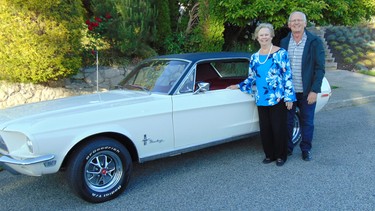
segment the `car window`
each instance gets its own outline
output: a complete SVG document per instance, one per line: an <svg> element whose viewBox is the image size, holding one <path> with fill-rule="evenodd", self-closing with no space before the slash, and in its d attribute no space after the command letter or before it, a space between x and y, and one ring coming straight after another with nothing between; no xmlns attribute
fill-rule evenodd
<svg viewBox="0 0 375 211"><path fill-rule="evenodd" d="M205 82L210 84L210 90L224 89L233 84L237 84L247 78L248 74L249 66L249 61L245 59L238 60L219 60L201 63L197 65L196 74L196 82Z"/></svg>
<svg viewBox="0 0 375 211"><path fill-rule="evenodd" d="M193 92L195 88L194 89L195 83L194 84L195 74L195 68L192 69L194 70L190 72L182 83L181 85L178 93L180 94L182 93L186 93Z"/></svg>
<svg viewBox="0 0 375 211"><path fill-rule="evenodd" d="M154 92L168 93L171 88L172 88L182 75L185 69L188 64L188 62L176 60L152 60L141 65L131 72L128 77L124 81L124 86L129 85L136 87L140 87L145 90L148 90Z"/></svg>
<svg viewBox="0 0 375 211"><path fill-rule="evenodd" d="M211 64L222 78L229 77L247 77L249 68L249 62L246 60L242 60L238 61L219 61L211 62Z"/></svg>

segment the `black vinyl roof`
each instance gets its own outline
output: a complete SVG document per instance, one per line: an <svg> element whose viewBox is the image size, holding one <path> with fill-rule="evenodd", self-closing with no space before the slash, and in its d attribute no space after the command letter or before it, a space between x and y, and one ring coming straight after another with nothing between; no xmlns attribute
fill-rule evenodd
<svg viewBox="0 0 375 211"><path fill-rule="evenodd" d="M244 59L242 58L250 59L251 53L245 52L197 52L199 53L194 53L176 54L157 56L150 59L182 59L192 61L193 63L201 60L218 59Z"/></svg>

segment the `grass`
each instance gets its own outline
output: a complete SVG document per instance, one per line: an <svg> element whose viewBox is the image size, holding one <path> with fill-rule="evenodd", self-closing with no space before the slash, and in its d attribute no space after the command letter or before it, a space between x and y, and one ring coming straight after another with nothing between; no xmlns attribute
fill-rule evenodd
<svg viewBox="0 0 375 211"><path fill-rule="evenodd" d="M366 75L373 76L375 77L375 69L374 69L370 71L358 71L358 72Z"/></svg>

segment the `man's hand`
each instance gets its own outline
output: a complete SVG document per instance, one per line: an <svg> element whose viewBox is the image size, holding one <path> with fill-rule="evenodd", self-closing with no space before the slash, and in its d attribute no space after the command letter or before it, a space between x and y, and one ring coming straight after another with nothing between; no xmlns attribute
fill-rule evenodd
<svg viewBox="0 0 375 211"><path fill-rule="evenodd" d="M316 102L317 100L317 93L313 92L310 92L308 95L307 99L308 103L308 104L312 104Z"/></svg>

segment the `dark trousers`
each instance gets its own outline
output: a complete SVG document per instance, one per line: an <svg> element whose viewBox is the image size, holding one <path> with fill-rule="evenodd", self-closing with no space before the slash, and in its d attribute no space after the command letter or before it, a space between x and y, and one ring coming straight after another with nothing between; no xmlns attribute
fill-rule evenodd
<svg viewBox="0 0 375 211"><path fill-rule="evenodd" d="M307 96L305 96L301 93L296 93L297 100L293 105L293 109L289 110L288 113L288 128L290 136L291 137L292 137L294 122L294 115L296 111L296 107L298 107L300 112L300 120L302 140L301 139L300 147L301 151L310 151L312 147L312 143L314 128L314 119L316 103L312 104L308 104L307 100ZM291 150L292 151L294 147L292 142L290 139L288 146L289 150Z"/></svg>
<svg viewBox="0 0 375 211"><path fill-rule="evenodd" d="M258 106L259 121L260 127L260 132L264 153L267 158L275 159L280 158L286 161L287 159L288 139L289 141L287 122L287 111L288 111L284 102L281 102L276 105L272 106Z"/></svg>

